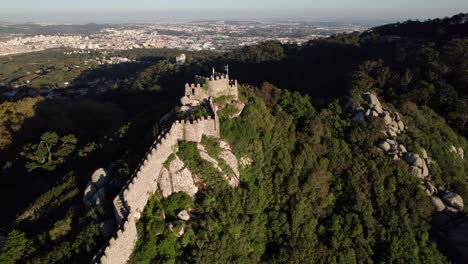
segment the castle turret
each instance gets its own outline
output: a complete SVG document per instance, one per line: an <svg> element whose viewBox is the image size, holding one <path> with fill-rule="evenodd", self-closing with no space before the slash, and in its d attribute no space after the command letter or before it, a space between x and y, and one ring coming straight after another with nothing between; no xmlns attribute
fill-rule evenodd
<svg viewBox="0 0 468 264"><path fill-rule="evenodd" d="M185 85L185 96L193 100L202 101L210 97L216 98L222 96L231 96L233 101L237 101L238 99L237 80L231 80L227 74L223 74L215 73L214 75L208 78L199 76L195 76L195 83Z"/></svg>

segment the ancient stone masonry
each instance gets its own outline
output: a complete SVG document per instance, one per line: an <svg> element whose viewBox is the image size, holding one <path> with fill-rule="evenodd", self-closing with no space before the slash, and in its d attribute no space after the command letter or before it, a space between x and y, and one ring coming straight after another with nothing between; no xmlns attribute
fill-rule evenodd
<svg viewBox="0 0 468 264"><path fill-rule="evenodd" d="M185 85L185 96L181 98L182 103L183 105L196 104L206 98L211 97L215 98L222 96L231 96L233 101L238 101L238 87L237 80L230 80L228 75L217 74L217 75L207 78L202 77L198 76L195 77L195 83Z"/></svg>
<svg viewBox="0 0 468 264"><path fill-rule="evenodd" d="M234 96L237 100L237 82L229 81L228 76L218 76L211 79L207 79L208 86L206 90L200 83L196 86L186 86L186 97L188 91L190 96L194 96L202 102L207 102L211 115L202 117L194 121L178 120L169 125L156 139L133 174L120 192L115 198L113 202L118 229L107 245L100 250L93 259L92 263L110 263L115 264L126 263L132 252L137 239L137 235L136 224L150 196L158 190L158 184L164 183L165 172L164 163L170 155L176 152L179 141L187 141L200 143L203 135L218 138L220 137L219 119L216 112L216 108L212 102L212 96L217 96L225 94ZM182 162L179 167L184 167ZM182 99L182 105L185 105Z"/></svg>
<svg viewBox="0 0 468 264"><path fill-rule="evenodd" d="M395 160L404 160L410 167L411 173L421 181L421 185L431 199L434 206L435 211L440 212L456 213L463 210L463 200L458 194L439 188L434 187L431 181L430 169L432 162L424 148L420 149L420 155L412 152L409 152L403 144L396 139L398 135L405 132L406 128L398 112L394 112L383 107L376 96L371 93L364 93L362 96L367 103L364 107L359 105L353 107L356 113L353 120L364 125L367 123L368 119L374 117L383 119L386 128L383 132L387 138L377 143L377 147ZM455 153L463 159L463 149L459 150L453 147Z"/></svg>

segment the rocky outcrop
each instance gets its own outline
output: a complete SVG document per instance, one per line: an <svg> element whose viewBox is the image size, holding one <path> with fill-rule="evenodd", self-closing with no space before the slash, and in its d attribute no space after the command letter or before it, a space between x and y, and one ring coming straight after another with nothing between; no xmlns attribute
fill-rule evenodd
<svg viewBox="0 0 468 264"><path fill-rule="evenodd" d="M373 117L377 118L381 118L384 122L386 129L382 132L388 136L395 137L405 131L405 127L400 115L398 112L394 112L390 110L383 107L377 97L369 92L362 95L367 104L363 106L356 106L352 109L360 109L354 116L353 120L362 124L365 125L369 119Z"/></svg>
<svg viewBox="0 0 468 264"><path fill-rule="evenodd" d="M383 140L377 142L377 148L394 160L403 160L409 165L409 169L412 174L421 181L421 186L430 197L434 207L434 210L438 212L457 213L463 210L463 199L455 193L436 188L430 181L431 180L430 169L432 162L427 151L423 147L419 151L420 155L413 152L409 152L405 146L397 139L398 135L405 132L406 127L399 113L385 108L374 94L368 92L363 94L362 97L367 103L362 106L355 101L351 108L356 112L354 116L353 120L365 126L371 118L381 118L386 128L382 132L387 137ZM463 160L463 149L452 146L450 151L455 153Z"/></svg>
<svg viewBox="0 0 468 264"><path fill-rule="evenodd" d="M203 183L201 179L197 175L193 175L191 171L187 168L182 160L175 154L175 158L169 162L168 166L163 167L158 178L158 188L164 197L169 197L172 193L181 192L185 192L192 197L194 197ZM221 149L218 158L211 157L208 153L206 149L201 143L197 143L197 148L201 158L211 163L213 167L220 171L228 182L230 186L234 188L239 185L239 175L238 162L236 157L232 152L229 144L223 141L219 141L219 145ZM218 162L224 161L231 171L223 171Z"/></svg>
<svg viewBox="0 0 468 264"><path fill-rule="evenodd" d="M247 168L246 167L251 165L253 161L250 157L244 156L243 157L242 156L240 160L240 164L243 168Z"/></svg>
<svg viewBox="0 0 468 264"><path fill-rule="evenodd" d="M103 168L99 168L93 173L91 177L91 181L89 182L85 188L83 198L83 204L87 207L92 207L101 204L106 201L106 186L110 180L110 176L107 170Z"/></svg>
<svg viewBox="0 0 468 264"><path fill-rule="evenodd" d="M190 215L188 211L186 210L182 210L178 213L177 217L182 220L187 221L189 220L191 216Z"/></svg>
<svg viewBox="0 0 468 264"><path fill-rule="evenodd" d="M442 197L443 201L450 206L460 211L463 210L463 200L461 196L453 192L446 192Z"/></svg>
<svg viewBox="0 0 468 264"><path fill-rule="evenodd" d="M452 145L450 149L451 154L452 153L455 153L459 158L463 160L464 158L464 152L463 148L459 147L458 148Z"/></svg>
<svg viewBox="0 0 468 264"><path fill-rule="evenodd" d="M173 233L176 237L182 237L184 235L185 231L185 223L180 224L179 226L175 226L174 224L170 223L167 226Z"/></svg>
<svg viewBox="0 0 468 264"><path fill-rule="evenodd" d="M104 168L99 168L93 173L91 177L91 181L97 188L101 188L105 186L110 180L110 176L108 170Z"/></svg>
<svg viewBox="0 0 468 264"><path fill-rule="evenodd" d="M422 180L430 180L429 173L429 168L428 166L429 162L429 158L427 158L427 153L426 155L426 159L420 157L417 153L407 152L403 157L407 162L410 166L410 171L417 177Z"/></svg>
<svg viewBox="0 0 468 264"><path fill-rule="evenodd" d="M431 199L431 201L434 207L435 211L440 212L444 211L446 208L445 204L444 204L440 198L436 196L432 196Z"/></svg>
<svg viewBox="0 0 468 264"><path fill-rule="evenodd" d="M225 161L225 163L229 166L232 171L232 175L226 175L227 178L229 182L229 185L234 188L238 187L240 183L240 175L238 165L238 161L236 157L232 152L230 145L227 142L220 140L219 143L222 150L218 158L219 158Z"/></svg>
<svg viewBox="0 0 468 264"><path fill-rule="evenodd" d="M158 185L159 189L164 197L169 197L172 193L181 192L185 192L191 196L194 197L198 190L196 182L200 180L195 177L185 165L183 161L176 155L176 158L169 163L169 169L163 167L158 181Z"/></svg>
<svg viewBox="0 0 468 264"><path fill-rule="evenodd" d="M230 186L234 188L238 187L240 183L239 176L238 161L236 157L232 152L229 144L223 141L219 141L219 145L221 150L217 158L214 158L209 155L205 147L201 144L197 144L197 148L200 154L201 158L207 161L212 164L214 168L215 168L223 174L225 178L228 182ZM224 161L231 171L223 171L219 164L220 160Z"/></svg>

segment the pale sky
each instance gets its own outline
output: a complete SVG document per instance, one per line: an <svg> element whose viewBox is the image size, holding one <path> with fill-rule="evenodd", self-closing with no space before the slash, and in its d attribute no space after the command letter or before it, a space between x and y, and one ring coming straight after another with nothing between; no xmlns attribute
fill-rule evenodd
<svg viewBox="0 0 468 264"><path fill-rule="evenodd" d="M114 22L122 22L142 20L180 20L203 19L293 19L305 19L313 21L337 21L349 19L366 19L399 20L411 18L420 19L449 16L462 12L468 12L468 0L337 0L233 0L229 1L221 0L70 0L0 0L0 21L29 21L42 22L64 21L101 22L105 21Z"/></svg>

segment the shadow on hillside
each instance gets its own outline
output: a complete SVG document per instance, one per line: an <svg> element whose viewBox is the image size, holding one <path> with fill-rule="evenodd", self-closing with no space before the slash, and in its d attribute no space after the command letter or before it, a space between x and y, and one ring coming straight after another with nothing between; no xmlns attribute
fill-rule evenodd
<svg viewBox="0 0 468 264"><path fill-rule="evenodd" d="M293 51L285 50L285 56L277 60L252 61L220 56L204 57L159 74L157 88L150 91L145 90L131 89L132 82L141 80L144 88L146 82L151 82L152 78L141 78L140 74L165 57L145 57L140 59L143 63L129 63L104 66L84 72L73 81L71 89L85 88L93 84L96 91L103 86L108 90L102 94L96 93L90 98L70 98L40 101L35 107L33 117L26 119L19 130L14 133L14 141L8 150L0 154L2 160L17 158L11 168L3 172L4 182L0 188L0 201L4 201L6 214L1 224L5 224L26 207L40 195L48 190L70 171L74 171L81 186L87 183L93 170L99 167L104 167L114 160L120 158L126 151L135 155L135 164L130 164L131 171L139 161L138 156L144 154L152 138L152 127L166 113L178 104L178 100L183 94L184 85L193 81L193 76L198 74L206 76L210 76L213 65L217 71L222 71L224 65L229 63L231 78L236 78L241 83L259 86L264 82L269 82L280 88L297 91L309 95L314 103L325 103L334 98L348 95L348 82L352 73L362 61L358 46L338 43L319 42ZM104 136L117 131L127 122L132 122L127 141L117 142L91 158L76 157L51 173L39 170L28 173L24 167L25 161L19 154L24 144L28 142L37 143L43 132L54 131L61 135L72 134L76 135L80 144L102 140Z"/></svg>
<svg viewBox="0 0 468 264"><path fill-rule="evenodd" d="M153 139L153 127L163 115L173 109L183 92L185 80L179 74L171 78L165 79L159 91L130 90L123 87L113 88L102 94L83 97L65 97L58 99L45 99L35 104L33 116L24 120L20 128L14 131L9 124L5 124L12 134L14 139L7 149L0 153L0 169L8 162L13 162L9 168L2 171L2 183L0 187L0 200L4 205L3 215L0 226L7 224L37 198L59 182L62 178L70 172L74 172L81 189L87 184L93 171L100 167L106 167L113 161L120 158L127 153L129 157L129 166L131 170L140 161L139 157L146 152ZM19 154L26 143L38 143L41 135L48 131L53 131L61 136L69 134L75 135L78 140L78 149L83 147L87 142L95 142L104 144L103 148L88 157L80 157L75 150L72 158L52 172L40 169L28 172L25 167L26 160ZM134 78L142 71L151 66L151 64L140 65L130 64L125 66L119 65L112 65L84 72L75 79L76 86L69 88L79 88L86 87L86 83L105 76L110 79L115 78ZM115 140L120 132L129 122L130 124L125 137ZM113 134L114 138L110 139Z"/></svg>
<svg viewBox="0 0 468 264"><path fill-rule="evenodd" d="M364 59L358 46L350 44L327 42L315 42L311 44L292 50L285 49L285 56L276 60L259 61L250 61L248 58L242 61L236 57L212 62L220 68L228 63L231 77L235 78L241 83L253 85L259 87L264 82L268 82L280 88L299 92L304 95L309 95L314 104L322 104L327 103L336 98L347 95L350 88L349 83L353 73Z"/></svg>

